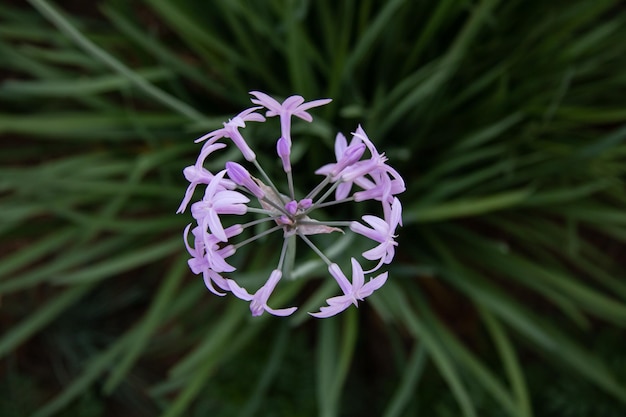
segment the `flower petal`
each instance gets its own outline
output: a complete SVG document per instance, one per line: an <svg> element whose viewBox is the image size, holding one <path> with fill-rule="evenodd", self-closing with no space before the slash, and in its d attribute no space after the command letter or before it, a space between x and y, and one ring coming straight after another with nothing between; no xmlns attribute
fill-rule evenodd
<svg viewBox="0 0 626 417"><path fill-rule="evenodd" d="M294 313L297 309L297 307L293 307L281 309L273 309L269 307L266 306L265 310L269 313L276 316L288 316Z"/></svg>
<svg viewBox="0 0 626 417"><path fill-rule="evenodd" d="M240 286L234 281L228 278L227 282L231 292L238 298L241 299L245 301L251 301L253 298L253 296L247 292L244 288Z"/></svg>
<svg viewBox="0 0 626 417"><path fill-rule="evenodd" d="M363 300L362 299L369 296L376 290L380 288L384 285L386 281L388 276L388 272L384 272L376 277L371 279L359 290L357 295L359 299Z"/></svg>

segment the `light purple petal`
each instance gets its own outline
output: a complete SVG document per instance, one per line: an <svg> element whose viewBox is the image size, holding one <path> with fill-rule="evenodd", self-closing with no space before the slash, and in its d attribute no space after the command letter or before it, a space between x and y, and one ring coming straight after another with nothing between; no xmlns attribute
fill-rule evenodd
<svg viewBox="0 0 626 417"><path fill-rule="evenodd" d="M380 233L381 236L385 237L389 234L389 227L388 223L384 220L376 216L369 215L365 215L361 218L367 223L375 230Z"/></svg>
<svg viewBox="0 0 626 417"><path fill-rule="evenodd" d="M341 133L337 133L335 141L335 147L334 145L336 161L339 161L348 145L347 144L347 140L345 136Z"/></svg>
<svg viewBox="0 0 626 417"><path fill-rule="evenodd" d="M321 307L320 312L314 313L308 313L312 316L318 318L327 318L339 314L350 306L350 303L346 303L345 305L338 305L330 307L329 306Z"/></svg>
<svg viewBox="0 0 626 417"><path fill-rule="evenodd" d="M389 273L385 272L376 277L371 279L359 290L358 295L359 299L363 300L362 299L369 296L376 290L382 287L385 283Z"/></svg>
<svg viewBox="0 0 626 417"><path fill-rule="evenodd" d="M218 215L216 211L212 208L207 211L206 221L209 229L214 236L222 242L226 242L228 239L225 232Z"/></svg>
<svg viewBox="0 0 626 417"><path fill-rule="evenodd" d="M392 204L391 215L389 221L390 228L394 231L398 224L401 224L402 218L401 220L402 208L400 201L396 196Z"/></svg>
<svg viewBox="0 0 626 417"><path fill-rule="evenodd" d="M228 278L227 282L231 292L238 298L243 300L246 301L251 301L254 297L248 293L245 289L241 287L234 281Z"/></svg>
<svg viewBox="0 0 626 417"><path fill-rule="evenodd" d="M293 95L289 97L282 103L281 107L285 110L286 110L290 113L303 103L304 103L304 98L301 96L297 95Z"/></svg>
<svg viewBox="0 0 626 417"><path fill-rule="evenodd" d="M297 111L293 113L295 117L296 116L309 122L312 121L312 117L305 111L311 108L325 105L331 102L333 99L318 99L303 104L297 107Z"/></svg>
<svg viewBox="0 0 626 417"><path fill-rule="evenodd" d="M369 260L377 260L381 259L385 257L387 253L387 247L386 243L381 243L374 248L364 252L362 254L363 257Z"/></svg>
<svg viewBox="0 0 626 417"><path fill-rule="evenodd" d="M293 307L281 309L273 309L269 307L266 306L265 310L269 313L276 316L288 316L294 313L297 309L297 307Z"/></svg>
<svg viewBox="0 0 626 417"><path fill-rule="evenodd" d="M378 241L384 240L384 235L381 240L381 234L377 231L367 227L356 221L351 221L349 228L354 232L360 234L368 238L373 240Z"/></svg>
<svg viewBox="0 0 626 417"><path fill-rule="evenodd" d="M226 262L224 258L231 256L235 252L233 247L230 245L226 247L218 250L212 250L207 252L206 256L211 266L211 269L215 271L220 273L225 272L232 272L236 270L236 268Z"/></svg>
<svg viewBox="0 0 626 417"><path fill-rule="evenodd" d="M328 267L329 274L334 277L341 289L344 294L350 294L352 291L352 285L345 275L341 270L337 264L333 263Z"/></svg>
<svg viewBox="0 0 626 417"><path fill-rule="evenodd" d="M195 190L196 185L195 183L191 183L187 188L183 199L181 203L176 212L176 214L178 214L183 213L192 197Z"/></svg>
<svg viewBox="0 0 626 417"><path fill-rule="evenodd" d="M240 118L245 121L254 121L261 122L265 121L265 120L264 116L258 113L254 113L258 110L262 108L263 107L255 106L257 107L252 107L245 110L239 113L236 117Z"/></svg>
<svg viewBox="0 0 626 417"><path fill-rule="evenodd" d="M191 223L185 227L183 234L184 240L184 242L188 252L191 256L195 256L197 254L197 250L193 248L189 245L188 239L188 235L191 225Z"/></svg>
<svg viewBox="0 0 626 417"><path fill-rule="evenodd" d="M351 259L352 269L352 282L353 292L358 292L364 284L364 275L362 267L356 259L352 257Z"/></svg>
<svg viewBox="0 0 626 417"><path fill-rule="evenodd" d="M352 182L344 182L340 183L336 190L335 197L336 200L341 200L347 198L351 191L352 187Z"/></svg>
<svg viewBox="0 0 626 417"><path fill-rule="evenodd" d="M256 156L253 150L249 146L241 134L237 129L233 128L229 131L229 136L233 142L239 149L246 160L251 161L255 160Z"/></svg>
<svg viewBox="0 0 626 417"><path fill-rule="evenodd" d="M329 163L331 164L327 164L319 168L315 171L315 174L320 175L329 175L336 165L336 163Z"/></svg>
<svg viewBox="0 0 626 417"><path fill-rule="evenodd" d="M203 278L205 285L212 293L217 295L220 296L224 296L225 294L218 291L213 287L212 282L212 281L216 281L216 284L219 279L226 281L220 276L220 275L213 271L209 269L206 269L203 274Z"/></svg>
<svg viewBox="0 0 626 417"><path fill-rule="evenodd" d="M283 167L284 172L290 172L291 170L290 154L291 150L291 146L290 141L283 137L281 137L277 142L277 153L281 160Z"/></svg>
<svg viewBox="0 0 626 417"><path fill-rule="evenodd" d="M209 140L210 143L213 140L225 137L227 133L225 128L221 128L216 130L215 130L208 133L198 138L193 142L198 143L205 140Z"/></svg>
<svg viewBox="0 0 626 417"><path fill-rule="evenodd" d="M251 99L252 103L261 105L270 110L276 112L277 115L280 110L280 106L281 107L280 103L268 95L264 93L257 91L252 91L248 94L255 96L257 99Z"/></svg>

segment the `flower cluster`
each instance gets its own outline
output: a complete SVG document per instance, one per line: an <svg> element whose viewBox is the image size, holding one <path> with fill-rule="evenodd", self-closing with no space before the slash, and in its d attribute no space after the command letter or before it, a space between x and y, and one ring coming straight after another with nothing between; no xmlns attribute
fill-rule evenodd
<svg viewBox="0 0 626 417"><path fill-rule="evenodd" d="M196 163L184 169L184 176L190 183L177 213L182 213L190 203L196 188L201 184L204 188L204 197L191 205L191 213L196 222L193 228L191 223L184 229L184 241L190 255L189 266L193 273L202 274L206 287L215 294L222 296L227 292L250 303L252 314L257 317L265 312L279 316L287 316L296 311L296 307L275 309L268 306L268 301L274 289L287 271L286 253L296 237L302 240L327 264L329 273L336 281L342 294L328 299L327 305L311 315L320 318L330 317L341 312L371 294L385 283L388 273L384 271L365 283L365 274L372 274L391 262L395 253L397 227L402 225L401 215L402 207L396 195L405 191L405 184L399 173L388 164L384 153L380 153L359 125L349 143L342 133L337 134L335 142L335 162L323 166L314 172L323 177L319 184L305 196L297 198L293 180L291 161L291 123L293 116L312 123L312 117L307 110L330 103L330 98L307 102L300 96L291 96L281 103L264 93L253 90L251 101L255 106L241 112L219 129L200 137L196 142L204 142ZM283 232L283 243L277 266L271 273L264 285L252 294L233 280L223 275L237 270L227 261L239 248L273 232ZM276 144L276 150L287 179L287 193L283 194L260 165L252 148L241 132L248 122L264 122L267 117L278 117L280 121L280 136ZM377 245L361 255L375 265L365 272L357 259L351 258L352 276L350 281L337 264L333 262L309 239L310 235L343 232L348 230L370 239ZM366 225L357 221L319 221L309 216L317 209L334 205L361 201L378 200L382 206L383 218L367 214L361 218ZM242 164L232 161L227 162L222 170L213 173L204 168L204 162L213 153L226 147L229 139L237 147L248 165L254 167L261 179L254 177ZM265 222L273 225L260 233L235 243L233 239L248 229ZM223 222L226 216L241 216L247 213L253 213L260 216L257 220L225 226Z"/></svg>

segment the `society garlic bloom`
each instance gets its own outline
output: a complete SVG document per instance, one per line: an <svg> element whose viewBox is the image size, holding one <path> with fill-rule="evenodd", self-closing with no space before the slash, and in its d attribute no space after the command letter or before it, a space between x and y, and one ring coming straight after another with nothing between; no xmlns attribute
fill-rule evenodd
<svg viewBox="0 0 626 417"><path fill-rule="evenodd" d="M387 157L378 151L360 125L352 135L350 144L340 132L335 139L335 162L323 166L314 172L324 178L305 196L296 195L291 162L291 118L297 117L311 123L313 119L308 110L328 103L331 99L323 99L306 102L301 96L291 96L281 103L265 93L254 91L252 102L259 106L246 109L224 124L223 128L210 132L195 141L204 143L195 164L184 169L184 176L190 183L177 213L183 212L191 201L197 186L204 186L204 195L202 199L191 204L191 212L196 224L186 226L184 233L185 245L191 257L188 262L193 273L202 274L206 287L217 296L228 292L249 303L252 314L257 317L265 312L279 316L287 316L296 311L297 307L275 309L268 306L270 296L283 277L289 274L291 265L286 259L297 238L301 240L328 266L329 273L343 294L327 299L328 305L310 315L320 318L330 317L363 300L386 282L388 273L381 272L366 282L365 274L377 272L384 265L391 263L395 254L397 226L401 226L401 204L396 195L405 191L404 181L398 172L387 164ZM237 271L226 259L234 255L238 249L274 232L282 233L283 242L276 266L263 286L252 294L236 281L236 276L222 276ZM276 152L286 176L288 189L282 192L270 178L258 161L250 143L242 132L248 122L265 122L267 117L279 117L281 129L276 144ZM308 237L312 235L353 232L372 241L377 245L361 254L365 261L377 264L365 272L358 259L351 257L352 279L348 279L336 262L332 260ZM361 219L370 226L351 220L320 221L315 218L315 210L339 204L355 204L367 200L380 201L383 216L365 215ZM248 167L234 161L227 161L223 170L213 173L204 167L204 162L215 152L227 147L227 138L241 153ZM265 222L271 226L249 238L239 237L247 229L255 228ZM260 218L245 223L237 220L250 213ZM256 177L249 172L254 167Z"/></svg>

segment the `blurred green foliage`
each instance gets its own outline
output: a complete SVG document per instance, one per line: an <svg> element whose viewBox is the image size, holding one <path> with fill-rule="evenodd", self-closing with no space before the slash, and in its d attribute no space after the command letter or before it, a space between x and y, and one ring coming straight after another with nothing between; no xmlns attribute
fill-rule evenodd
<svg viewBox="0 0 626 417"><path fill-rule="evenodd" d="M623 350L626 304L623 257L626 238L626 144L626 12L621 1L453 1L155 0L82 2L9 2L0 9L0 143L0 294L1 416L70 416L256 416L623 416L626 409L626 357ZM210 295L188 269L181 234L190 217L173 215L186 187L181 173L199 150L192 140L248 106L249 90L262 90L277 97L334 98L331 104L314 112L316 124L293 126L304 136L295 149L297 171L307 174L330 159L335 131L351 132L359 122L407 179L399 252L385 287L359 308L320 322L306 317L333 290L315 280L326 275L319 262L308 262L296 272L297 279L275 297L277 305L297 298L303 307L292 319L250 318L246 303ZM238 254L242 279L265 278L271 248ZM273 150L274 136L258 148Z"/></svg>

